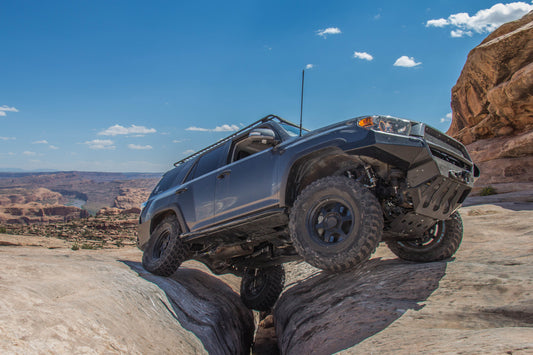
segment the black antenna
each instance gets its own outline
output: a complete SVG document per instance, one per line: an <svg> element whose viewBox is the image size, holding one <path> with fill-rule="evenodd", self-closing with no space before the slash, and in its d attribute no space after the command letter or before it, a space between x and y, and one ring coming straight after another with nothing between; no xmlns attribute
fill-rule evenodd
<svg viewBox="0 0 533 355"><path fill-rule="evenodd" d="M304 89L304 79L305 69L303 69L302 72L302 81L301 98L301 102L300 119L300 127L299 136L302 136L302 117L303 107Z"/></svg>

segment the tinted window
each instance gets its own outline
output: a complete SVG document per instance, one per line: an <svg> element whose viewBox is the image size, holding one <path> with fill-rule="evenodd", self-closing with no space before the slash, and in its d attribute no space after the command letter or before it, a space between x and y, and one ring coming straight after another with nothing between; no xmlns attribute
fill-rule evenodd
<svg viewBox="0 0 533 355"><path fill-rule="evenodd" d="M223 145L201 156L195 170L194 176L195 178L217 169L222 159L222 156L225 152L226 145Z"/></svg>
<svg viewBox="0 0 533 355"><path fill-rule="evenodd" d="M162 178L152 192L151 196L156 195L182 182L190 168L192 161L189 161L171 170L164 174Z"/></svg>

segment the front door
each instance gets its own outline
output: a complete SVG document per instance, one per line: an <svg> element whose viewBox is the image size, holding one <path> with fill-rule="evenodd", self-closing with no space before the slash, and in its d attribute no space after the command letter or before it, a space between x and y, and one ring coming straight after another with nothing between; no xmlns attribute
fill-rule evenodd
<svg viewBox="0 0 533 355"><path fill-rule="evenodd" d="M215 219L217 223L227 221L270 207L277 205L279 201L279 185L275 184L274 180L276 165L276 161L279 155L274 153L271 147L270 148L243 158L225 166L216 177L216 187L215 192L216 196L214 209Z"/></svg>

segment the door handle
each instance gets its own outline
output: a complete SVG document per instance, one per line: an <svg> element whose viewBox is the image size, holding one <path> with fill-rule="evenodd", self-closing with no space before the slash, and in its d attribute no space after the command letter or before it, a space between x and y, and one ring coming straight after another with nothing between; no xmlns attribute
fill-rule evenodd
<svg viewBox="0 0 533 355"><path fill-rule="evenodd" d="M182 189L178 189L175 193L177 195L178 195L187 191L188 191L188 188L180 188Z"/></svg>
<svg viewBox="0 0 533 355"><path fill-rule="evenodd" d="M232 170L227 170L223 172L217 176L217 179L222 180L220 179L224 179L226 176L230 175L231 171Z"/></svg>

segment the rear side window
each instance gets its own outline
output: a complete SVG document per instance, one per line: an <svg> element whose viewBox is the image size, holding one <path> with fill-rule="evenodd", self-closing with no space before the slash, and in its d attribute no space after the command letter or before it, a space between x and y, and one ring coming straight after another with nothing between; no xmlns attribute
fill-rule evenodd
<svg viewBox="0 0 533 355"><path fill-rule="evenodd" d="M151 195L152 196L156 195L182 182L190 168L193 162L189 161L171 170L164 174L164 175L160 181L154 189Z"/></svg>
<svg viewBox="0 0 533 355"><path fill-rule="evenodd" d="M223 145L207 153L200 157L199 161L195 169L194 176L195 178L203 175L217 169L220 165L223 155L225 155L226 145Z"/></svg>

